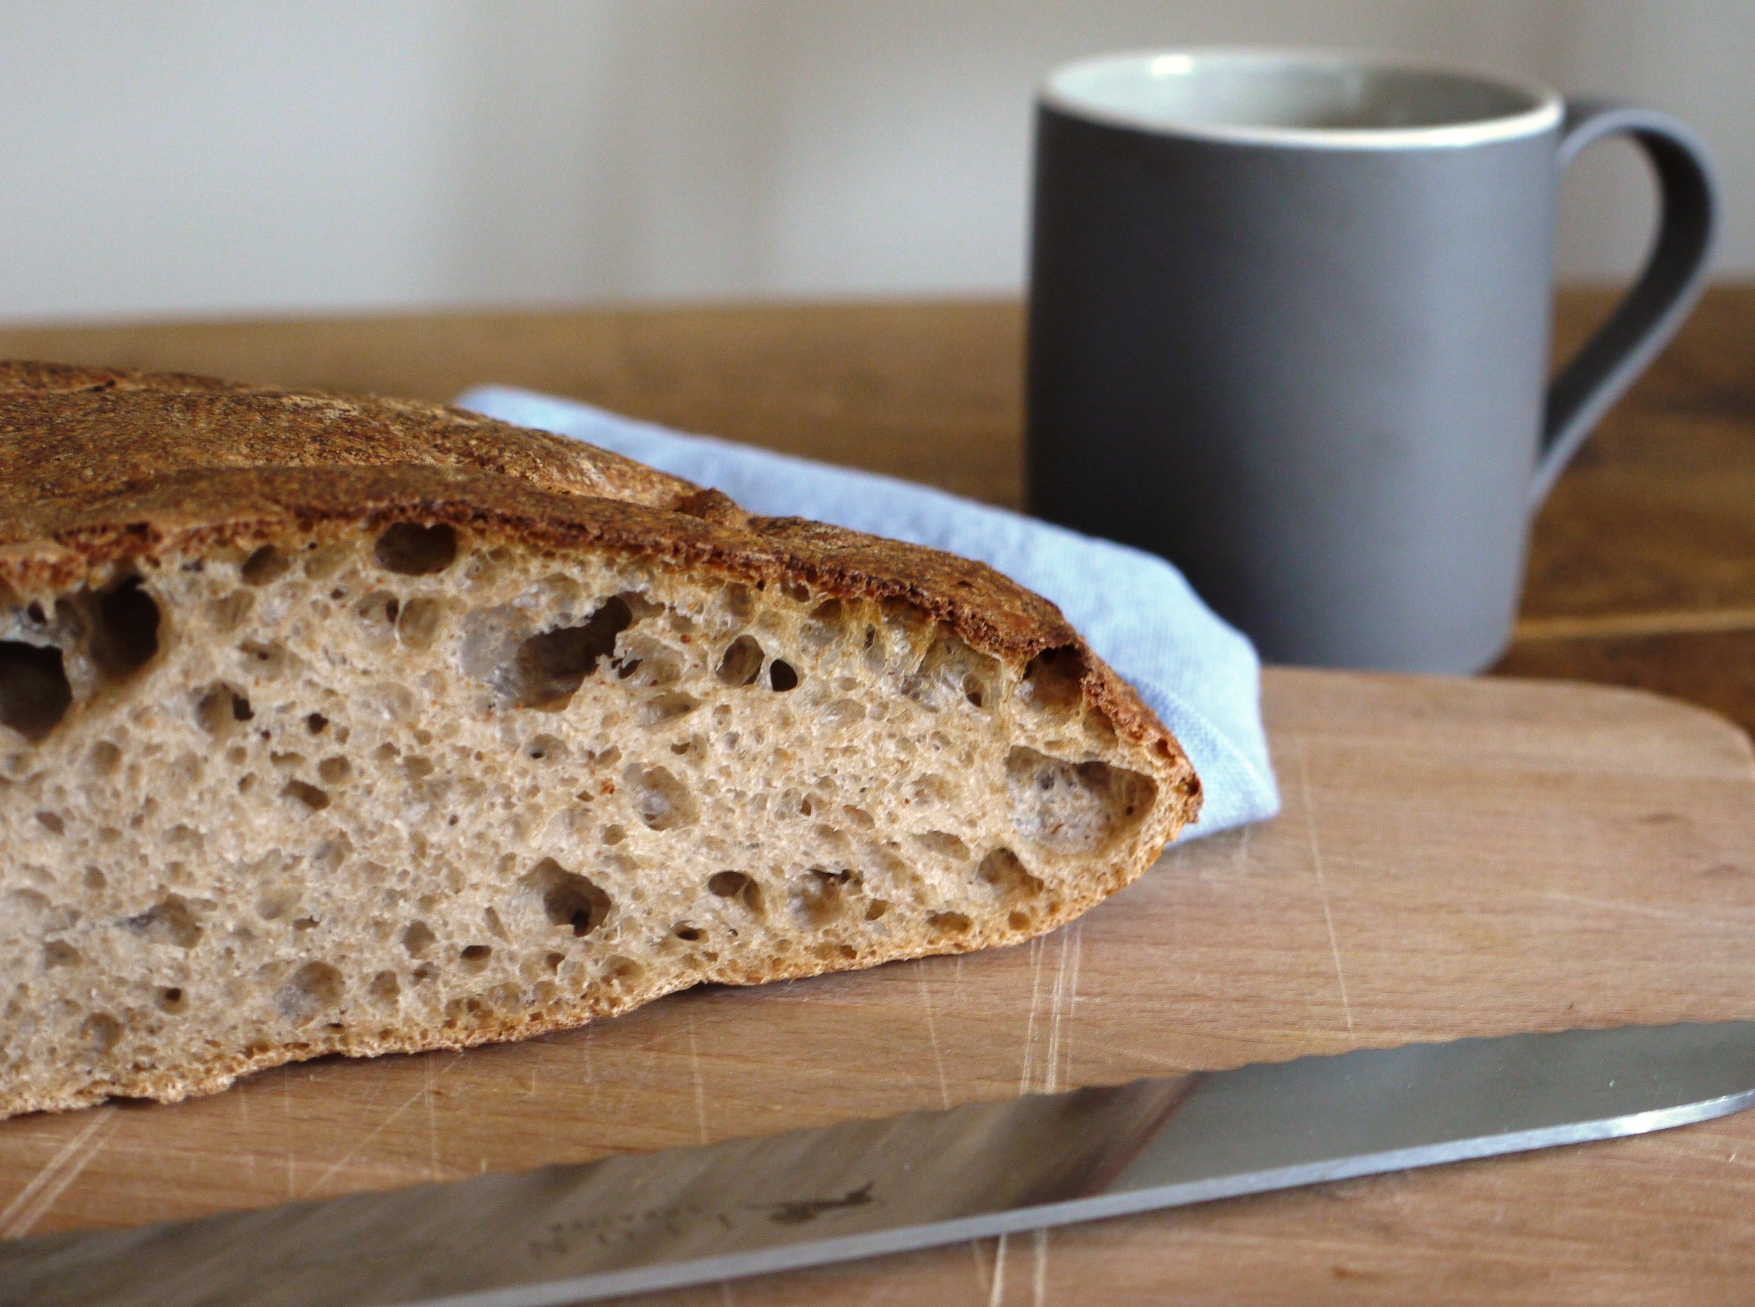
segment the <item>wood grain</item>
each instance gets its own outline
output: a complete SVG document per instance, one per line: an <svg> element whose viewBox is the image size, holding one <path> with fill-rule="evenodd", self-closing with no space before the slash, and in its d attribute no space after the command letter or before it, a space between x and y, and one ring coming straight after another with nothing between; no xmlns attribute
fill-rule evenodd
<svg viewBox="0 0 1755 1307"><path fill-rule="evenodd" d="M1523 607L1525 623L1560 617L1614 619L1630 614L1685 623L1695 613L1731 610L1755 616L1755 287L1726 287L1711 291L1671 345L1602 422L1560 481L1535 522ZM1612 302L1606 292L1573 291L1560 298L1555 351L1563 357Z"/></svg>
<svg viewBox="0 0 1755 1307"><path fill-rule="evenodd" d="M134 1222L764 1132L921 1107L1365 1046L1559 1027L1755 1016L1755 765L1747 737L1706 713L1647 695L1584 687L1277 671L1266 677L1266 711L1288 806L1276 821L1173 851L1146 878L1063 931L1023 947L750 990L700 988L584 1031L460 1054L323 1062L265 1072L216 1097L178 1105L125 1105L0 1123L0 1233ZM966 1304L1728 1302L1744 1300L1755 1262L1755 1112L1647 1138L1361 1181L784 1276L657 1300L693 1304Z"/></svg>

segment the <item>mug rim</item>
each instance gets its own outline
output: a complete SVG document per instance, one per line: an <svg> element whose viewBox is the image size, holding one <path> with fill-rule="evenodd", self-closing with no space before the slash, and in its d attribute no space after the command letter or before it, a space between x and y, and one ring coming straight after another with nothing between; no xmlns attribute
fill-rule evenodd
<svg viewBox="0 0 1755 1307"><path fill-rule="evenodd" d="M1325 149L1404 149L1475 146L1529 137L1559 125L1565 112L1561 95L1546 85L1513 73L1384 53L1295 47L1193 46L1133 49L1086 57L1057 65L1044 78L1037 97L1041 105L1081 120L1158 135L1199 139L1223 144ZM1456 122L1404 127L1300 127L1220 123L1157 117L1093 103L1065 90L1064 79L1070 74L1106 66L1153 65L1165 60L1179 61L1184 72L1197 60L1218 58L1321 68L1351 67L1466 79L1514 91L1530 98L1531 107L1513 113Z"/></svg>

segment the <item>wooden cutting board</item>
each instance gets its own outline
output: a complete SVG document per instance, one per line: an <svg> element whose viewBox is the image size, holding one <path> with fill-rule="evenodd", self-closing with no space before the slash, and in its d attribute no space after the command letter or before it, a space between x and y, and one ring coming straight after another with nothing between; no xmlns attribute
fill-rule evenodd
<svg viewBox="0 0 1755 1307"><path fill-rule="evenodd" d="M0 1233L12 1235L171 1217L778 1130L911 1109L1358 1047L1572 1026L1755 1017L1755 765L1746 735L1705 712L1637 693L1549 683L1455 681L1271 670L1265 705L1286 808L1276 821L1174 850L1141 881L1064 930L1024 947L749 990L700 988L584 1031L468 1053L313 1063L262 1073L220 1096L177 1105L122 1105L0 1122ZM668 1295L666 1304L1397 1303L1747 1301L1755 1249L1755 1112L1659 1135L1228 1202Z"/></svg>

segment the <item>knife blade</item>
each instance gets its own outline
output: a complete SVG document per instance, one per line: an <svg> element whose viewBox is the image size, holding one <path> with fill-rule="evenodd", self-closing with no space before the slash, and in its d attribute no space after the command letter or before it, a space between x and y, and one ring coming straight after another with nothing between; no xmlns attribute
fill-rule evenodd
<svg viewBox="0 0 1755 1307"><path fill-rule="evenodd" d="M0 1243L0 1305L7 1307L391 1307L547 1307L840 1261L970 1239L1380 1173L1648 1132L1726 1115L1755 1104L1755 1021L1524 1034L1361 1051L954 1108L685 1148L119 1230L75 1232Z"/></svg>

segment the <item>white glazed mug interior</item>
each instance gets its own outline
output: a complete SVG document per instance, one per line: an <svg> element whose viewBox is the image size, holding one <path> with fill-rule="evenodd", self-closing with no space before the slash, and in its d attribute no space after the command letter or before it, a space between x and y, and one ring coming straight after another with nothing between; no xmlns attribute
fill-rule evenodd
<svg viewBox="0 0 1755 1307"><path fill-rule="evenodd" d="M1472 144L1527 135L1554 127L1561 119L1561 98L1549 89L1502 75L1401 63L1378 57L1317 52L1201 49L1122 53L1064 64L1050 74L1041 94L1045 104L1074 116L1146 131L1243 143L1364 148Z"/></svg>

